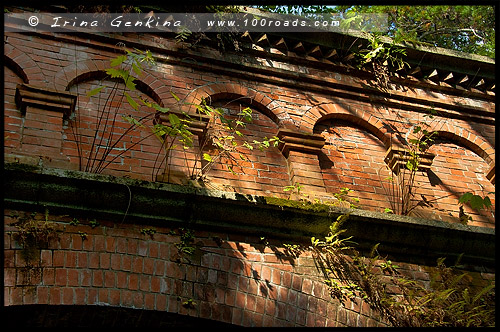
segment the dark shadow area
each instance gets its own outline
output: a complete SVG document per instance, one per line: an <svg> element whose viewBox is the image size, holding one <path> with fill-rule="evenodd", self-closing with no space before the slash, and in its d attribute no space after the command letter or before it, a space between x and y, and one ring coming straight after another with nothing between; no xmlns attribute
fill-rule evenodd
<svg viewBox="0 0 500 332"><path fill-rule="evenodd" d="M104 327L117 328L121 327L176 328L206 328L229 327L235 325L191 316L183 315L160 311L135 309L116 307L88 305L22 305L20 306L13 306L3 307L2 312L3 316L9 318L3 320L4 327L10 328L33 327L69 327L73 328L90 327Z"/></svg>

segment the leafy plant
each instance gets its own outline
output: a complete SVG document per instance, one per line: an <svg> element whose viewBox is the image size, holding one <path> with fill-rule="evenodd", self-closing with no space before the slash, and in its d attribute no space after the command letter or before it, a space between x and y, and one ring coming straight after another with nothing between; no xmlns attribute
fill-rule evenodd
<svg viewBox="0 0 500 332"><path fill-rule="evenodd" d="M233 165L237 165L240 160L243 161L248 160L246 155L255 149L264 150L278 145L280 141L278 137L274 136L269 138L265 137L260 141L255 139L251 140L243 133L247 125L253 122L253 110L249 107L244 107L234 116L227 115L222 108L213 108L204 98L200 105L194 105L199 113L208 116L210 119L208 131L204 138L200 143L197 160L203 160L204 164L196 173L194 166L191 175L193 179L200 178L207 174L214 166L214 165L223 161L231 173L236 174Z"/></svg>
<svg viewBox="0 0 500 332"><path fill-rule="evenodd" d="M399 267L390 260L385 259L378 254L378 244L374 246L368 257L363 257L352 245L351 237L340 237L346 231L340 227L348 219L348 215L342 215L331 225L328 235L322 240L312 236L310 249L317 265L325 278L324 282L329 287L331 296L338 299L343 303L347 299L355 300L363 299L394 327L491 327L495 325L494 290L494 283L479 287L475 285L471 276L466 272L460 271L458 263L451 267L445 267L443 258L438 259L437 266L430 271L430 284L422 283L404 276L398 272ZM396 290L388 291L387 284L392 284Z"/></svg>
<svg viewBox="0 0 500 332"><path fill-rule="evenodd" d="M428 114L424 115L425 119L412 126L408 132L406 140L401 155L394 156L395 160L388 168L390 172L389 176L380 180L389 200L390 207L385 208L384 212L405 215L409 215L416 207L429 205L432 200L427 200L424 195L417 196L418 187L416 181L416 177L419 171L423 170L422 163L422 158L433 158L432 154L426 154L427 150L434 141L439 132L435 130L427 130L431 127L427 122L427 118L434 122L435 109L430 109ZM397 149L395 153L400 153ZM388 186L383 184L388 182Z"/></svg>
<svg viewBox="0 0 500 332"><path fill-rule="evenodd" d="M470 204L470 205L472 209L480 211L482 209L487 209L491 207L492 205L490 198L487 196L482 197L478 195L476 195L470 192L467 192L462 195L459 199L459 203L462 204Z"/></svg>
<svg viewBox="0 0 500 332"><path fill-rule="evenodd" d="M156 229L154 228L142 228L140 232L144 235L148 235L152 237L156 233Z"/></svg>
<svg viewBox="0 0 500 332"><path fill-rule="evenodd" d="M163 165L168 182L170 176L171 166L174 151L185 151L195 148L195 160L189 172L190 179L201 179L210 171L215 164L223 162L234 175L233 166L240 160L247 160L245 154L255 149L263 150L268 148L277 146L280 141L277 137L265 137L261 140L249 140L243 132L247 124L252 122L252 110L248 107L244 108L234 117L227 116L222 109L212 107L204 99L199 105L187 103L183 103L175 93L170 92L177 102L174 109L161 106L155 102L133 97L132 93L137 90L136 79L143 73L144 65L154 65L155 61L150 51L131 50L127 50L125 54L114 58L110 63L111 67L106 70L109 78L123 82L123 90L118 91L116 86L108 96L105 105L99 114L97 129L88 156L87 166L82 170L100 173L118 158L138 144L152 136L156 137L161 144L161 148L155 161L155 165L152 176L153 181ZM131 114L122 115L123 119L131 126L113 141L111 137L115 127L118 113L111 109L111 94L121 94L134 111L138 111L140 107L146 107L153 112L140 118ZM145 137L123 149L114 155L111 153L125 137L135 129L145 130L149 132ZM209 124L198 145L194 145L194 136L191 125L196 121L200 121L202 116L208 117ZM105 86L100 86L88 92L89 97L103 93ZM197 112L193 114L180 111L185 106L194 106ZM102 148L103 144L105 148L101 155L94 151L96 146ZM105 134L110 135L110 139L104 139ZM188 156L184 154L186 161ZM203 165L198 167L199 162Z"/></svg>
<svg viewBox="0 0 500 332"><path fill-rule="evenodd" d="M290 198L293 193L294 193L300 196L300 194L302 187L299 183L295 183L294 185L285 186L283 190L283 191L288 192L290 192Z"/></svg>
<svg viewBox="0 0 500 332"><path fill-rule="evenodd" d="M334 193L334 197L338 199L339 202L345 202L349 203L350 208L357 208L357 203L359 203L359 198L355 197L349 197L349 195L354 191L351 189L346 187L342 187L338 193Z"/></svg>
<svg viewBox="0 0 500 332"><path fill-rule="evenodd" d="M358 67L361 68L371 64L376 80L377 86L385 90L389 90L390 75L395 72L402 70L405 66L409 67L409 64L403 60L406 55L406 50L402 47L397 46L394 42L390 44L381 41L381 37L373 33L370 38L369 43L365 48L355 53L358 61Z"/></svg>
<svg viewBox="0 0 500 332"><path fill-rule="evenodd" d="M483 209L487 209L491 208L492 204L491 199L487 196L482 197L469 192L465 192L459 199L459 219L461 224L467 224L473 218L464 211L464 205L468 204L473 210L480 211Z"/></svg>
<svg viewBox="0 0 500 332"><path fill-rule="evenodd" d="M178 229L180 230L180 236L179 241L175 245L178 251L181 256L186 255L193 255L196 249L194 245L194 234L192 230L183 228Z"/></svg>
<svg viewBox="0 0 500 332"><path fill-rule="evenodd" d="M46 208L43 220L36 219L37 212L35 212L20 218L16 226L19 231L14 234L14 238L22 248L22 256L28 265L34 262L41 248L47 247L51 239L57 239L57 234L55 225L51 222L48 221L49 217L49 213Z"/></svg>
<svg viewBox="0 0 500 332"><path fill-rule="evenodd" d="M94 134L90 139L90 147L84 151L84 144L89 138L80 132L80 117L78 112L70 123L70 125L79 155L79 168L83 171L95 173L100 173L128 151L149 137L143 138L139 141L129 145L125 148L120 148L121 144L135 128L146 126L146 120L150 120L156 114L152 113L138 119L128 114L120 114L116 102L120 105L125 101L131 106L134 111L138 111L141 104L152 105L145 101L139 102L132 96L132 92L137 91L137 77L143 73L145 65L149 66L154 64L154 60L150 51L141 51L137 49L133 51L125 50L125 54L120 55L110 61L110 67L105 70L106 77L102 80L110 80L115 82L110 91L102 84L86 93L88 97L98 98L98 104L104 103L97 111L97 122ZM117 135L118 121L119 116L129 123L130 127ZM119 82L123 83L123 88L119 88ZM118 94L118 100L115 99Z"/></svg>

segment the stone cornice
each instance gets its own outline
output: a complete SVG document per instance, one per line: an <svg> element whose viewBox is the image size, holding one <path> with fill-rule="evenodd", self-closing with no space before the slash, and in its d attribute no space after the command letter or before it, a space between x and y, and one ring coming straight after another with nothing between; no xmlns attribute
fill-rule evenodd
<svg viewBox="0 0 500 332"><path fill-rule="evenodd" d="M215 191L200 187L181 186L72 171L44 168L19 164L6 164L4 170L4 204L6 208L40 210L48 209L52 214L67 214L92 218L105 218L116 221L155 224L174 227L189 227L195 229L216 229L249 235L263 236L308 242L310 237L327 234L329 225L338 215L350 213L346 235L352 235L361 248L367 249L380 242L379 251L407 261L425 261L433 265L437 257L448 257L452 260L463 253L462 262L492 267L495 262L495 229L447 223L440 221L378 213L355 209L333 208L329 206L311 205L273 198Z"/></svg>

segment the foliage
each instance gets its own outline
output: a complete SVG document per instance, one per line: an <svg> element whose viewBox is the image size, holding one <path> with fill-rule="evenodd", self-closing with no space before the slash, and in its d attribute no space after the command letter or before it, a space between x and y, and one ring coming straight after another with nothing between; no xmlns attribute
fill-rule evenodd
<svg viewBox="0 0 500 332"><path fill-rule="evenodd" d="M461 224L467 224L473 218L464 211L464 205L467 204L474 210L479 211L483 209L490 209L492 205L490 198L487 196L482 197L479 195L474 194L470 192L467 192L460 196L459 201L459 220Z"/></svg>
<svg viewBox="0 0 500 332"><path fill-rule="evenodd" d="M84 171L100 173L118 158L144 140L153 136L157 138L162 146L154 163L159 169L165 164L166 175L170 173L170 164L174 149L185 151L195 147L193 134L190 125L195 121L199 120L199 115L208 116L209 122L208 131L195 149L196 161L189 172L192 179L201 179L209 172L216 163L224 162L231 172L235 173L232 165L237 164L239 160L247 160L245 153L254 149L263 150L272 147L276 147L280 141L277 137L266 137L262 140L248 140L243 130L247 124L252 122L252 110L248 107L243 109L234 117L226 115L222 109L211 107L205 99L198 105L183 102L175 93L170 92L177 102L174 108L164 107L155 102L134 97L132 93L137 90L137 80L144 70L144 65L151 66L156 63L150 51L126 50L126 54L121 55L111 60L110 67L106 71L108 78L118 80L124 84L123 90L118 91L116 86L107 96L105 106L100 110L97 128L94 135ZM115 128L118 111L111 111L111 95L119 92L134 111L138 111L140 107L145 107L152 111L140 118L131 114L122 115L123 119L130 124L129 128L113 140L113 132ZM115 154L112 154L114 148L135 129L146 130L149 134ZM100 86L86 93L89 97L99 95L104 92L104 86ZM185 106L195 107L196 113L189 114L181 110ZM104 151L98 155L96 146L105 146ZM203 167L197 168L199 162L203 163ZM159 121L160 116L168 121ZM104 139L107 134L110 139ZM153 181L156 174L152 174Z"/></svg>
<svg viewBox="0 0 500 332"><path fill-rule="evenodd" d="M430 126L426 119L434 120L435 110L431 109L428 114L424 115L425 119L412 126L407 134L408 138L405 141L403 155L398 157L398 160L393 167L388 170L392 173L383 180L388 181L389 185L383 187L390 201L390 208L385 209L384 213L393 213L403 215L409 215L413 210L419 206L426 206L430 202L422 195L417 198L417 188L416 177L418 172L421 171L421 160L439 132L428 130Z"/></svg>
<svg viewBox="0 0 500 332"><path fill-rule="evenodd" d="M492 205L490 198L488 196L482 197L469 192L468 192L464 194L459 198L459 204L464 204L469 203L472 209L476 210L480 210L484 208L486 209L491 207Z"/></svg>
<svg viewBox="0 0 500 332"><path fill-rule="evenodd" d="M278 137L264 137L262 141L248 139L246 134L244 134L244 130L248 124L252 123L253 119L252 115L253 111L248 106L242 109L234 116L227 115L222 108L212 108L204 98L200 105L194 105L199 113L206 115L210 118L209 129L200 144L198 151L199 157L203 157L204 165L197 173L193 172L191 176L196 179L204 176L215 164L224 160L224 163L233 174L236 174L233 169L233 165L237 165L239 160L243 161L247 160L246 154L257 148L262 151L271 147L276 147L280 141Z"/></svg>
<svg viewBox="0 0 500 332"><path fill-rule="evenodd" d="M38 213L34 212L19 219L18 223L16 225L18 232L14 234L14 238L22 248L21 253L27 264L30 264L35 258L40 249L48 246L50 240L58 238L57 237L56 229L54 224L48 221L48 210L46 210L43 220L35 218Z"/></svg>
<svg viewBox="0 0 500 332"><path fill-rule="evenodd" d="M495 325L495 301L494 283L484 286L477 286L467 272L460 271L458 263L451 267L445 267L444 258L438 259L437 266L430 271L430 284L426 284L407 277L399 272L399 267L389 260L378 255L378 245L374 246L368 257L363 257L354 247L350 237L341 237L345 230L341 227L348 219L349 215L341 215L332 223L329 234L322 240L312 236L310 249L317 265L325 278L324 282L329 287L331 296L343 302L347 299L354 301L364 300L394 327L490 327ZM388 285L396 287L390 289Z"/></svg>
<svg viewBox="0 0 500 332"><path fill-rule="evenodd" d="M329 7L332 12L345 14L350 12L369 13L388 13L388 36L394 38L396 42L404 42L418 44L424 44L492 57L494 58L495 50L495 6L478 5L462 6L451 5L441 6L434 5L420 6L407 5L403 6L371 6L355 5L353 6L341 6Z"/></svg>
<svg viewBox="0 0 500 332"><path fill-rule="evenodd" d="M128 103L136 112L139 108L139 103L132 97L131 92L137 90L136 84L137 76L141 75L144 69L144 65L150 65L155 64L151 52L136 50L133 52L126 49L126 53L115 58L110 61L110 67L105 70L107 75L104 80L113 80L115 84L111 91L104 98L104 105L98 110L97 123L93 137L90 137L91 143L89 149L85 152L83 142L89 140L87 136L79 132L80 123L78 117L71 122L71 126L79 154L80 166L80 170L95 173L100 173L116 160L136 145L149 137L148 136L135 143L130 145L125 149L118 149L126 137L136 128L145 126L146 120L155 114L150 114L140 119L136 119L129 115L119 114L119 110L115 104L114 97L120 93L120 106L124 97ZM124 131L121 135L115 134L117 126L117 118L120 116L130 124L130 127ZM101 85L87 92L88 97L97 96L101 101L101 96L106 89L104 85ZM123 89L118 88L120 82L124 83ZM143 100L143 104L148 103ZM86 162L83 161L86 156Z"/></svg>
<svg viewBox="0 0 500 332"><path fill-rule="evenodd" d="M395 43L389 44L382 42L380 36L373 34L370 38L369 43L366 48L355 53L358 63L358 67L364 67L371 64L376 80L377 86L385 90L389 90L389 78L390 74L401 70L406 66L410 65L402 59L406 56L406 49L396 45Z"/></svg>
<svg viewBox="0 0 500 332"><path fill-rule="evenodd" d="M175 243L175 245L178 251L181 256L186 255L193 255L196 249L194 245L194 234L192 230L190 229L180 228L179 231L180 231L179 238L179 242Z"/></svg>
<svg viewBox="0 0 500 332"><path fill-rule="evenodd" d="M154 228L143 228L140 230L141 234L145 235L149 235L152 239L154 237L152 236L156 233L156 229Z"/></svg>
<svg viewBox="0 0 500 332"><path fill-rule="evenodd" d="M349 195L354 191L351 189L346 187L342 187L339 192L333 194L336 199L340 202L348 202L351 209L352 208L358 208L357 203L359 203L359 198L355 197L349 197Z"/></svg>

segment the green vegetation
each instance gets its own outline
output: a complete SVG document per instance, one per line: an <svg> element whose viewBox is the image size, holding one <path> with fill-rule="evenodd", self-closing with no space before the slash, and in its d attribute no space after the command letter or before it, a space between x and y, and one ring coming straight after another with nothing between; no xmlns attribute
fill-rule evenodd
<svg viewBox="0 0 500 332"><path fill-rule="evenodd" d="M338 13L346 17L358 13L388 13L388 31L387 36L395 39L398 43L402 42L417 45L435 46L495 58L495 7L486 5L427 5L423 6L405 5L353 5L349 6L301 5L292 6L257 6L263 9L284 14L307 15L318 13Z"/></svg>
<svg viewBox="0 0 500 332"><path fill-rule="evenodd" d="M350 217L346 214L338 217L331 225L328 234L323 238L312 237L310 246L300 247L288 244L284 248L296 257L304 250L311 251L316 265L322 273L325 283L329 288L331 296L343 304L348 299L352 301L365 301L394 327L495 327L495 282L477 284L471 274L461 269L459 260L451 267L444 266L444 258L437 259L437 265L429 270L430 282L416 280L400 272L400 267L390 260L383 257L378 253L378 244L372 248L371 252L366 258L357 250L352 238L343 236L346 229L342 227Z"/></svg>

